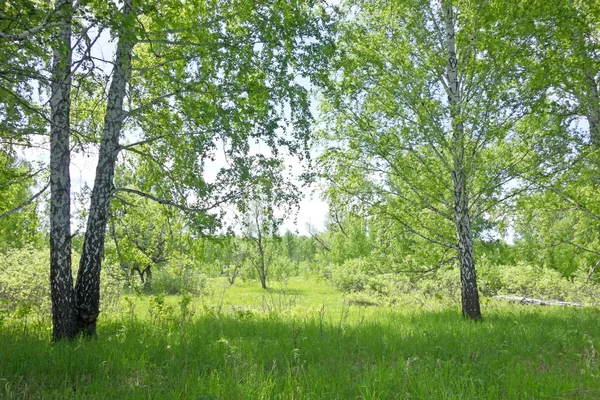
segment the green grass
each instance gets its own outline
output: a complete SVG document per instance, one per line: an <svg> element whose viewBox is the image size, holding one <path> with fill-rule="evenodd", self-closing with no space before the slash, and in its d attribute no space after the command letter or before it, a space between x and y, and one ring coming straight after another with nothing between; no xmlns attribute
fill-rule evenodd
<svg viewBox="0 0 600 400"><path fill-rule="evenodd" d="M50 328L47 323L29 323L7 320L0 326L0 398L37 399L148 399L565 399L600 399L600 361L596 352L600 349L600 310L596 308L577 309L503 305L486 301L483 323L462 320L458 307L434 303L421 306L363 307L348 305L342 295L323 282L293 280L266 293L253 283L243 283L227 289L221 281L214 282L203 297L186 304L186 297L130 297L122 300L121 311L102 315L96 340L49 344Z"/></svg>

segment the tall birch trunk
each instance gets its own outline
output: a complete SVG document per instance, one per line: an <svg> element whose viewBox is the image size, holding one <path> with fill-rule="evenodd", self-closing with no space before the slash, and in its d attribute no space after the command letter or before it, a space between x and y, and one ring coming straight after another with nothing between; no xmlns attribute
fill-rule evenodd
<svg viewBox="0 0 600 400"><path fill-rule="evenodd" d="M123 108L123 104L126 93L126 88L131 76L131 60L134 43L133 34L125 28L120 34L116 52L114 69L107 100L107 106L96 174L91 197L90 207L83 247L75 289L77 302L77 327L79 332L86 336L93 336L96 332L96 322L99 314L100 292L100 276L101 264L104 252L104 243L110 202L112 194L115 166L120 149L119 144L119 138L126 113ZM132 0L125 0L123 8L124 26L128 26L129 19L133 17L132 6Z"/></svg>
<svg viewBox="0 0 600 400"><path fill-rule="evenodd" d="M69 145L70 123L71 63L72 59L71 36L71 29L73 10L72 0L57 0L55 7L56 12L63 23L58 34L58 40L53 52L50 107L51 105L51 121L50 144L51 148L50 163L50 185L51 189L50 220L50 279L53 329L52 337L54 341L65 339L72 339L76 335L75 322L75 302L71 263L70 202L70 149Z"/></svg>
<svg viewBox="0 0 600 400"><path fill-rule="evenodd" d="M468 198L468 190L464 163L465 147L465 137L464 128L461 118L461 97L457 71L458 62L456 53L453 9L451 0L443 0L442 4L443 8L445 23L446 48L448 53L447 80L449 89L448 96L452 122L453 166L452 176L454 205L454 216L458 246L458 256L460 268L462 313L464 317L476 320L481 319L481 315L472 242Z"/></svg>

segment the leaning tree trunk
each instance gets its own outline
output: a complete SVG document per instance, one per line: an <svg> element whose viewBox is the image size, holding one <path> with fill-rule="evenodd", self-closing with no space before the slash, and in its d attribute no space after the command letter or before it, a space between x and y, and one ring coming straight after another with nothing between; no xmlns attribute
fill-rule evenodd
<svg viewBox="0 0 600 400"><path fill-rule="evenodd" d="M131 75L131 60L134 41L131 32L125 31L120 33L115 59L115 64L107 101L107 106L96 174L92 192L83 248L76 285L77 313L77 327L79 332L86 336L95 336L97 318L99 314L100 292L100 272L104 249L104 243L110 202L112 194L115 166L120 149L119 144L119 138L125 115L123 104L126 93L126 87ZM132 0L125 0L123 8L124 20L127 21L135 16L132 12ZM129 25L125 22L123 26Z"/></svg>
<svg viewBox="0 0 600 400"><path fill-rule="evenodd" d="M70 204L70 150L69 146L70 122L71 62L72 58L71 39L71 29L73 10L72 0L56 0L55 11L63 23L58 34L58 42L55 46L53 52L51 90L51 121L50 144L51 148L50 163L51 200L50 209L50 279L53 329L52 337L54 341L66 338L71 340L76 335L75 322L75 302L71 263Z"/></svg>
<svg viewBox="0 0 600 400"><path fill-rule="evenodd" d="M468 191L464 161L465 150L464 145L465 138L464 127L461 121L460 105L461 100L457 69L458 63L455 44L454 17L451 0L443 0L443 10L445 18L445 25L446 45L448 53L447 80L449 89L448 96L452 121L453 163L452 175L454 202L454 216L458 246L458 256L460 268L462 313L464 317L476 320L481 319L481 315L471 234L468 198Z"/></svg>

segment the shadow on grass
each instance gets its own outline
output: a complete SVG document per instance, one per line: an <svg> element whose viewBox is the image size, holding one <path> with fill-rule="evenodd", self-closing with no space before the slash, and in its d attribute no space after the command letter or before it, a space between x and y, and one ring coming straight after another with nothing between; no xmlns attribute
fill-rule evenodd
<svg viewBox="0 0 600 400"><path fill-rule="evenodd" d="M0 329L0 373L7 398L67 398L75 394L79 397L152 398L378 398L596 398L600 393L598 358L595 347L600 346L599 310L547 309L518 307L489 310L482 323L472 323L461 319L458 310L420 311L380 309L366 314L364 309L353 307L346 313L301 314L290 312L264 314L251 311L236 314L202 313L187 321L175 315L149 321L117 319L100 323L98 340L49 345L47 333L18 332L16 327Z"/></svg>

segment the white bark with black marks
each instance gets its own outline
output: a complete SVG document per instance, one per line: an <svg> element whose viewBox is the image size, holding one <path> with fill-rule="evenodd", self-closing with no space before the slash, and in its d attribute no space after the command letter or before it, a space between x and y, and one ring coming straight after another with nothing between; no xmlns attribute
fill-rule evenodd
<svg viewBox="0 0 600 400"><path fill-rule="evenodd" d="M77 325L79 332L86 336L95 336L97 318L99 314L100 294L100 273L102 260L104 252L104 243L110 203L113 190L113 180L117 158L120 150L119 138L126 114L123 105L126 94L126 88L131 76L131 60L134 43L133 32L120 32L116 53L113 74L107 100L107 105L103 133L100 146L99 157L91 199L83 248L76 285L77 311ZM125 0L123 7L123 19L127 20L133 17L132 0Z"/></svg>
<svg viewBox="0 0 600 400"><path fill-rule="evenodd" d="M460 268L462 313L464 317L476 320L481 319L481 315L471 232L468 196L468 191L464 161L465 155L465 137L464 126L461 120L461 95L457 69L458 64L455 41L455 17L451 0L443 0L442 4L443 8L445 24L445 41L448 58L446 77L448 88L448 99L452 123L452 141L453 165L452 176L454 207L454 219L458 244L458 256Z"/></svg>
<svg viewBox="0 0 600 400"><path fill-rule="evenodd" d="M58 0L55 5L56 13L60 19L61 25L53 52L50 108L51 106L50 171L51 202L50 207L50 278L53 328L52 336L54 341L65 339L72 339L76 335L75 322L75 300L71 264L70 201L70 149L69 145L70 125L71 63L72 58L71 37L71 29L73 10L72 0Z"/></svg>

